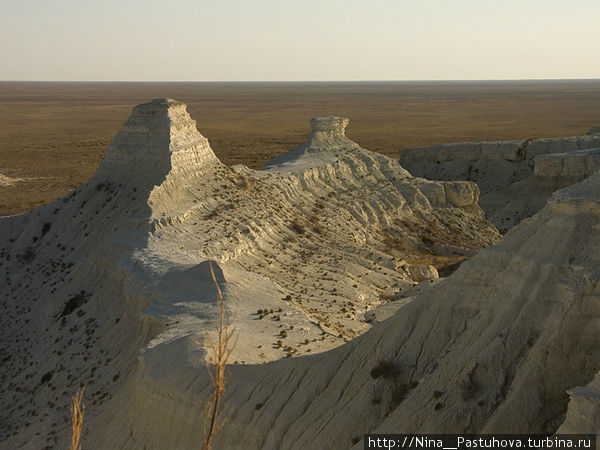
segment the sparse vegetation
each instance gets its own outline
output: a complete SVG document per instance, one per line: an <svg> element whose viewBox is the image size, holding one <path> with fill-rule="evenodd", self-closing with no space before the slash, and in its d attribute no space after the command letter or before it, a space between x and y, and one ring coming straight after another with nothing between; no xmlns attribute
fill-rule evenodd
<svg viewBox="0 0 600 450"><path fill-rule="evenodd" d="M295 220L290 224L290 228L294 231L299 234L304 234L306 231L304 225L297 220Z"/></svg>
<svg viewBox="0 0 600 450"><path fill-rule="evenodd" d="M72 425L72 440L70 445L69 450L81 450L81 444L80 442L82 430L84 414L85 410L85 406L82 401L83 398L84 388L85 387L81 386L74 397L72 397L71 407Z"/></svg>
<svg viewBox="0 0 600 450"><path fill-rule="evenodd" d="M409 391L409 386L405 383L400 383L395 385L394 389L393 389L390 401L390 409L395 409L404 399Z"/></svg>
<svg viewBox="0 0 600 450"><path fill-rule="evenodd" d="M43 236L49 232L51 228L52 224L48 222L46 222L42 227L41 234L42 232L42 236Z"/></svg>
<svg viewBox="0 0 600 450"><path fill-rule="evenodd" d="M312 228L313 232L320 235L324 233L324 229L322 225L320 224L316 224L312 226Z"/></svg>
<svg viewBox="0 0 600 450"><path fill-rule="evenodd" d="M213 339L208 332L205 335L211 355L209 363L209 372L214 388L213 393L207 404L206 411L205 433L204 434L205 439L202 449L209 450L212 448L212 440L215 435L223 424L223 422L218 423L218 418L220 411L220 405L222 397L225 391L225 383L226 379L225 370L227 362L235 346L236 342L233 325L234 319L234 315L227 310L222 293L215 276L212 264L210 264L210 272L217 291L217 310L216 339Z"/></svg>
<svg viewBox="0 0 600 450"><path fill-rule="evenodd" d="M390 302L396 300L396 295L395 293L381 292L379 295L379 300L383 302Z"/></svg>
<svg viewBox="0 0 600 450"><path fill-rule="evenodd" d="M248 189L250 186L249 180L243 175L240 175L236 180L236 185L241 189Z"/></svg>
<svg viewBox="0 0 600 450"><path fill-rule="evenodd" d="M24 263L29 264L33 261L35 257L35 253L31 247L27 247L23 252L22 254L18 255L18 256Z"/></svg>
<svg viewBox="0 0 600 450"><path fill-rule="evenodd" d="M80 293L70 298L66 303L59 317L66 317L84 304L87 300L85 292L81 291Z"/></svg>
<svg viewBox="0 0 600 450"><path fill-rule="evenodd" d="M399 369L392 360L382 360L371 370L370 374L373 379L376 379L380 377L392 379L396 377L399 373Z"/></svg>
<svg viewBox="0 0 600 450"><path fill-rule="evenodd" d="M460 386L461 392L461 397L466 401L470 400L476 397L479 391L479 387L473 379L473 373L470 371L466 378L462 381Z"/></svg>
<svg viewBox="0 0 600 450"><path fill-rule="evenodd" d="M44 384L51 380L54 374L54 372L53 371L49 371L42 376L40 380L40 385L43 384Z"/></svg>

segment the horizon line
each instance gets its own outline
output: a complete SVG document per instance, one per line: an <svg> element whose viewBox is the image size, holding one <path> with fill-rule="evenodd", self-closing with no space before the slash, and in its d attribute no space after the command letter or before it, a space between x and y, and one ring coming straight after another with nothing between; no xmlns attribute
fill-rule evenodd
<svg viewBox="0 0 600 450"><path fill-rule="evenodd" d="M250 83L345 83L400 83L404 82L409 83L421 82L425 83L430 82L508 82L541 81L600 81L600 77L596 78L515 78L451 79L373 79L369 80L361 79L349 79L343 80L339 79L311 80L24 80L17 80L13 79L7 80L0 80L0 83Z"/></svg>

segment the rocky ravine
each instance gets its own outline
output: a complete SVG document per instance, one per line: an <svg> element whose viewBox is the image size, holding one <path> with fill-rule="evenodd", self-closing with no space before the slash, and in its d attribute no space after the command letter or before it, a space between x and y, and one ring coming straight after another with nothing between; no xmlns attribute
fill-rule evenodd
<svg viewBox="0 0 600 450"><path fill-rule="evenodd" d="M467 257L499 240L499 233L485 219L477 203L479 191L473 182L434 182L412 176L395 161L361 148L344 136L346 120L334 117L315 119L309 141L259 172L241 166L227 167L218 160L180 102L164 99L137 106L109 147L104 162L89 182L53 203L27 214L0 218L1 288L1 354L2 448L64 447L70 433L68 402L79 385L86 385L85 448L195 448L200 437L203 397L211 386L204 365L204 332L213 328L215 289L208 266L212 263L228 304L236 313L236 330L240 337L232 357L233 367L244 367L254 375L241 377L257 389L289 391L307 366L317 362L314 357L286 359L285 363L261 363L329 350L365 332L376 323L372 310L402 292L424 291L415 283L436 278L439 269L445 274ZM315 394L329 383L331 374L338 370L334 361L321 366L309 390ZM257 431L252 441L258 446L278 446L284 434L267 438ZM172 420L187 422L191 433L167 427ZM264 403L265 421L277 413ZM326 361L343 353L326 353L317 361ZM280 369L291 370L284 380L277 377ZM247 445L243 440L225 445ZM302 427L302 421L285 428ZM250 409L260 411L257 401Z"/></svg>

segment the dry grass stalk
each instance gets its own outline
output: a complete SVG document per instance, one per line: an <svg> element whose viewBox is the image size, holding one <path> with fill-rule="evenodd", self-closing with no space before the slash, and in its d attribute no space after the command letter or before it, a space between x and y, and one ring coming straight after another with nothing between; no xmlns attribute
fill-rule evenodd
<svg viewBox="0 0 600 450"><path fill-rule="evenodd" d="M216 327L216 340L211 337L207 331L205 334L212 357L208 364L209 366L209 371L214 387L213 393L207 404L207 410L206 410L208 421L205 425L205 442L202 449L210 450L213 437L224 423L218 424L219 407L223 395L225 391L225 367L236 343L233 324L235 315L227 310L225 304L221 291L216 279L213 268L211 263L210 268L212 278L217 290L217 305L218 317Z"/></svg>
<svg viewBox="0 0 600 450"><path fill-rule="evenodd" d="M76 395L72 399L71 405L72 423L72 441L69 450L81 450L81 445L80 440L82 429L85 406L82 402L84 388L83 386L78 389Z"/></svg>

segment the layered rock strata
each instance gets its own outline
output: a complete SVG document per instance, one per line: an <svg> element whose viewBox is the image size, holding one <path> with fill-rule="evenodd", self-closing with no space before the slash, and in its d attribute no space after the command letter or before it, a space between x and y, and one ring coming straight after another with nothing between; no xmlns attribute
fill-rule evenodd
<svg viewBox="0 0 600 450"><path fill-rule="evenodd" d="M581 181L593 173L598 167L597 148L600 144L600 135L590 135L547 139L534 139L521 141L473 142L448 144L418 149L409 149L400 151L400 162L414 175L439 180L470 180L476 182L481 191L480 204L489 219L501 232L505 232L525 218L529 217L541 209L552 193L556 190Z"/></svg>
<svg viewBox="0 0 600 450"><path fill-rule="evenodd" d="M568 153L600 146L600 135L586 135L558 138L539 138L523 140L484 142L470 142L445 144L422 148L406 149L399 151L400 163L415 176L436 180L471 180L477 183L483 195L495 191L526 178L533 174L535 158L539 156L555 153Z"/></svg>
<svg viewBox="0 0 600 450"><path fill-rule="evenodd" d="M125 424L130 418L115 415L115 405L134 404L140 415L157 413L157 428L170 421L160 415L162 395L183 399L192 373L202 385L201 391L210 389L204 365L206 332L214 329L216 289L211 266L230 310L235 311L238 340L230 362L255 368L271 361L319 353L337 347L372 327L363 314L418 282L498 241L499 235L477 206L478 190L473 182L435 182L413 177L395 161L361 148L343 135L347 119L319 118L312 121L313 132L306 143L263 171L222 165L179 101L160 99L137 107L110 146L102 165L90 181L57 201L29 213L0 219L0 302L3 311L0 322L2 372L0 376L2 445L5 449L65 446L70 433L69 398L81 384L86 386L85 448L143 448L137 424L123 436L119 430L112 440L97 434L101 428L110 429L105 412ZM199 429L193 435L174 439L172 444L152 442L160 448L194 448ZM196 429L203 407L189 415Z"/></svg>
<svg viewBox="0 0 600 450"><path fill-rule="evenodd" d="M358 338L327 353L256 366L231 367L225 401L227 422L215 442L215 448L290 448L362 448L363 433L551 433L557 431L575 433L598 433L600 346L598 320L600 316L600 233L600 175L594 175L582 183L556 193L540 212L513 229L499 244L484 250L462 265L453 275L418 294L389 318ZM136 383L129 386L131 394L111 404L114 414L101 416L90 438L112 448L164 447L193 448L201 441L198 432L201 418L193 413L210 392L205 379L192 368L172 367L170 377L151 364L139 368Z"/></svg>

